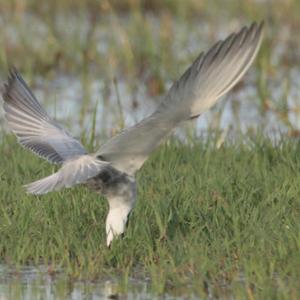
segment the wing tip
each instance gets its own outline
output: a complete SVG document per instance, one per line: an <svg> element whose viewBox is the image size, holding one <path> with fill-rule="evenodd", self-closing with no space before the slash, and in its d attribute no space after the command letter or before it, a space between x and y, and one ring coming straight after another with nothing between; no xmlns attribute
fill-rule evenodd
<svg viewBox="0 0 300 300"><path fill-rule="evenodd" d="M261 20L258 26L257 34L258 34L260 42L262 39L264 34L265 28L265 20Z"/></svg>
<svg viewBox="0 0 300 300"><path fill-rule="evenodd" d="M250 35L252 34L255 36L261 36L264 30L265 25L265 21L263 20L262 20L258 22L256 21L252 22L250 25L246 25L242 27L239 31L235 33L236 36L243 35L243 33L246 33L246 35Z"/></svg>
<svg viewBox="0 0 300 300"><path fill-rule="evenodd" d="M16 67L14 66L10 66L9 69L8 74L7 81L5 81L1 87L0 92L1 90L2 97L5 102L8 102L10 99L9 95L15 81L20 79L21 78L19 73Z"/></svg>
<svg viewBox="0 0 300 300"><path fill-rule="evenodd" d="M253 32L254 38L258 38L258 40L261 40L264 32L265 24L265 22L266 21L262 20L258 22L253 22L250 26L249 28L249 32Z"/></svg>

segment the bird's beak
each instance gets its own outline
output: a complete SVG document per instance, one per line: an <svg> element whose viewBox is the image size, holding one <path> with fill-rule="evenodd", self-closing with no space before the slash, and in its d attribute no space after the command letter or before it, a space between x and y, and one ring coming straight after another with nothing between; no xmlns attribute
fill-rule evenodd
<svg viewBox="0 0 300 300"><path fill-rule="evenodd" d="M114 236L112 230L109 230L107 234L107 242L106 243L108 248L112 247L111 246L112 241L113 241Z"/></svg>

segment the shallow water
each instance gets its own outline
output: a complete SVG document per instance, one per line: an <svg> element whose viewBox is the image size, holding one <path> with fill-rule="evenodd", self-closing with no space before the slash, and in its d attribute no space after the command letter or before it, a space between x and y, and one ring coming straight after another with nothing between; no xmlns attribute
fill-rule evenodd
<svg viewBox="0 0 300 300"><path fill-rule="evenodd" d="M88 299L97 300L120 299L141 299L145 300L156 299L162 299L162 298L151 293L148 280L143 281L135 279L129 279L126 284L128 292L125 292L118 279L110 279L99 281L74 281L69 279L62 273L57 273L54 275L49 275L45 266L36 267L30 266L25 266L18 269L19 270L12 269L5 265L0 265L0 300L8 300L12 299L17 300L21 299L23 300L40 299L47 300L66 299L79 300ZM187 299L186 297L180 297L164 294L163 299L171 300L176 300ZM188 299L199 299L198 297L189 296Z"/></svg>

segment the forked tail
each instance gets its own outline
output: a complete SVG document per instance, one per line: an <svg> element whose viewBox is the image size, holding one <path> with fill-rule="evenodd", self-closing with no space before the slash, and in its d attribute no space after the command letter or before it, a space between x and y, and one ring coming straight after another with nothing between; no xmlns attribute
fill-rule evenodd
<svg viewBox="0 0 300 300"><path fill-rule="evenodd" d="M28 192L34 194L44 194L49 192L58 190L62 188L68 188L73 186L77 184L82 184L87 182L87 180L98 175L102 171L110 164L110 163L102 161L91 155L83 155L75 158L64 163L62 167L59 171L47 177L41 179L32 183L25 185Z"/></svg>

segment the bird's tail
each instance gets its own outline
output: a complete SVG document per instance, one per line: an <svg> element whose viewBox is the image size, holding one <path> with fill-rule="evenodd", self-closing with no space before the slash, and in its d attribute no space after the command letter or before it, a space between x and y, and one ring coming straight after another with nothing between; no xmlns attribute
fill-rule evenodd
<svg viewBox="0 0 300 300"><path fill-rule="evenodd" d="M27 192L33 194L38 195L45 194L51 191L59 190L63 187L62 183L60 180L60 173L58 170L58 172L46 177L31 183L23 186L26 188Z"/></svg>
<svg viewBox="0 0 300 300"><path fill-rule="evenodd" d="M98 159L98 158L92 155L82 155L75 158L64 163L62 167L55 173L49 176L36 181L29 184L25 185L28 193L36 194L37 195L41 194L45 194L49 192L58 190L62 188L68 188L73 186L77 184L81 184L86 183L88 179L92 178L96 176L104 170L109 167L109 163Z"/></svg>

